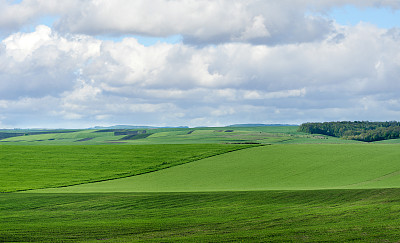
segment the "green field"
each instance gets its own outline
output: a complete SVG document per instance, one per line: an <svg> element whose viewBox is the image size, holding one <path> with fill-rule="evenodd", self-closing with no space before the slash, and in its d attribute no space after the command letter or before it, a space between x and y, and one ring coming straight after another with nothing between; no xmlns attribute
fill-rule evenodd
<svg viewBox="0 0 400 243"><path fill-rule="evenodd" d="M116 180L56 189L41 190L40 192L53 192L58 193L71 192L75 193L88 192L183 192L206 191L243 191L266 190L299 190L322 189L355 188L375 188L400 187L400 151L397 145L370 145L274 145L251 148L205 159L152 173Z"/></svg>
<svg viewBox="0 0 400 243"><path fill-rule="evenodd" d="M346 242L350 241L361 242L397 242L400 236L400 189L381 189L379 190L330 190L294 191L222 192L192 193L127 193L35 194L21 193L0 195L0 241L26 242L30 241L51 242L74 242L78 241L99 242L234 242L242 241L250 242L288 242L330 242L335 241Z"/></svg>
<svg viewBox="0 0 400 243"><path fill-rule="evenodd" d="M132 242L212 242L251 241L259 242L274 241L309 242L322 241L397 242L400 236L400 150L395 141L387 142L392 144L364 143L323 136L298 133L295 127L235 127L231 128L157 129L149 136L121 144L95 145L81 145L85 143L99 144L109 142L109 138L116 139L113 132L95 132L95 138L81 142L73 142L91 136L93 131L87 130L62 134L41 134L7 138L5 144L17 144L0 146L0 190L5 193L0 193L0 242L52 242L56 241L71 242ZM226 144L231 143L251 143L256 141L264 145ZM17 139L31 139L41 135L30 141ZM58 141L52 136L59 136Z"/></svg>
<svg viewBox="0 0 400 243"><path fill-rule="evenodd" d="M0 192L8 192L42 188L57 187L119 178L146 173L186 163L208 157L248 147L255 145L200 144L198 145L140 145L134 146L130 145L124 146L113 145L75 146L68 145L62 146L53 145L31 146L18 146L6 145L0 146L1 165L0 170Z"/></svg>
<svg viewBox="0 0 400 243"><path fill-rule="evenodd" d="M387 140L377 141L373 143L377 144L400 144L400 139L389 139Z"/></svg>

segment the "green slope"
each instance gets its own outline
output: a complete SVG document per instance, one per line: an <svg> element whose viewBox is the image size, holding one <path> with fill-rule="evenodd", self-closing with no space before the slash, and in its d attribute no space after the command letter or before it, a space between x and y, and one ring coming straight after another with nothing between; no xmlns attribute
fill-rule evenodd
<svg viewBox="0 0 400 243"><path fill-rule="evenodd" d="M17 193L0 194L0 242L78 242L82 241L101 242L309 242L397 242L400 238L400 189L378 189L372 190L274 191L185 193L125 193L39 194Z"/></svg>
<svg viewBox="0 0 400 243"><path fill-rule="evenodd" d="M114 136L114 132L107 132L97 133L92 130L81 130L76 132L64 133L56 133L42 134L13 137L5 139L0 140L0 145L70 145L93 144L104 144L110 140L115 140L120 138L124 136ZM81 141L85 139L88 141Z"/></svg>
<svg viewBox="0 0 400 243"><path fill-rule="evenodd" d="M150 172L212 156L244 148L250 147L253 145L200 144L194 145L187 144L185 145L127 145L123 146L113 145L103 145L73 146L65 145L61 146L53 145L29 146L11 146L6 145L0 146L0 192L5 192L72 185L91 182L125 177Z"/></svg>
<svg viewBox="0 0 400 243"><path fill-rule="evenodd" d="M274 145L258 147L238 151L151 173L122 179L57 189L40 190L37 192L174 192L205 191L238 191L261 190L295 190L318 189L347 188L377 188L400 187L400 151L398 145L374 145L370 144L358 145Z"/></svg>

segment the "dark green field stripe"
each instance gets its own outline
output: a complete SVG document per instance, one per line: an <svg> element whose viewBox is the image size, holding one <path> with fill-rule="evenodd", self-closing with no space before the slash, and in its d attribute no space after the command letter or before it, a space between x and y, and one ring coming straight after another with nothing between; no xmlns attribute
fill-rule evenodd
<svg viewBox="0 0 400 243"><path fill-rule="evenodd" d="M277 242L330 242L335 241L346 242L350 241L367 242L393 242L398 240L400 235L400 189L375 189L373 190L324 190L302 191L264 191L242 192L172 193L126 193L42 194L20 193L0 194L0 241L34 242L67 242L86 241L127 242L137 241L154 242L225 242L229 241L262 242L272 241Z"/></svg>

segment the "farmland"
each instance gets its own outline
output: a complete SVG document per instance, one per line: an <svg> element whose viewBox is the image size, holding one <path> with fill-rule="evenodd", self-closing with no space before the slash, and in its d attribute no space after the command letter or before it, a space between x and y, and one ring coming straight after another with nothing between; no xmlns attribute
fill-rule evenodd
<svg viewBox="0 0 400 243"><path fill-rule="evenodd" d="M1 144L0 193L0 241L63 241L108 242L141 241L165 242L174 241L304 241L397 241L400 237L400 151L396 139L370 143L299 132L295 126L271 127L169 128L139 130L116 136L115 131L82 130L65 133L33 134L5 138ZM132 137L125 140L119 140L127 135ZM147 134L133 139L138 134Z"/></svg>
<svg viewBox="0 0 400 243"><path fill-rule="evenodd" d="M121 178L150 172L186 163L200 159L248 147L252 145L223 145L215 144L213 145L156 145L120 146L116 145L80 146L73 146L69 145L61 146L54 145L30 146L0 146L2 161L2 166L0 169L0 192L8 192L42 188L55 187Z"/></svg>
<svg viewBox="0 0 400 243"><path fill-rule="evenodd" d="M44 241L53 242L62 240L66 242L86 241L123 242L135 241L144 242L202 242L251 241L255 242L276 241L291 241L300 242L321 241L396 242L400 236L400 191L396 189L370 190L323 190L301 191L257 191L235 192L149 193L109 193L51 194L33 194L23 193L0 195L1 224L0 231L0 241Z"/></svg>
<svg viewBox="0 0 400 243"><path fill-rule="evenodd" d="M59 193L70 192L75 193L86 192L172 192L215 191L243 191L266 190L294 190L360 188L400 187L400 151L396 145L276 145L274 146L261 146L216 156L160 171L122 179L55 189L40 190L39 192L54 192Z"/></svg>
<svg viewBox="0 0 400 243"><path fill-rule="evenodd" d="M264 127L242 127L190 128L169 128L147 129L135 129L129 130L119 129L97 130L81 130L59 133L55 132L44 134L36 134L32 133L26 136L16 136L7 138L0 140L0 145L92 145L127 144L135 145L142 144L192 144L239 143L281 144L294 143L357 143L358 141L345 140L333 137L302 133L297 131L298 126L280 126L274 127L266 126ZM9 134L11 131L4 131ZM137 132L137 134L128 135ZM15 133L21 134L19 131Z"/></svg>

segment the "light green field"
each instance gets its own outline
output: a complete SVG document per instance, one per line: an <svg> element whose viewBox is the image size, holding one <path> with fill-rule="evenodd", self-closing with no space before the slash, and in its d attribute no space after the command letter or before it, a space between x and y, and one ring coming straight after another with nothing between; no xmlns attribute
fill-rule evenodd
<svg viewBox="0 0 400 243"><path fill-rule="evenodd" d="M6 145L0 146L0 192L6 192L71 185L131 176L154 171L212 156L252 146L248 145L206 144L199 144L195 145L138 145L134 146L130 145L123 146L111 145L93 145L79 146L65 145L61 146L55 145L27 146L20 146Z"/></svg>
<svg viewBox="0 0 400 243"><path fill-rule="evenodd" d="M58 193L71 192L75 193L90 192L182 192L205 191L242 191L265 190L297 190L351 188L389 188L400 187L400 151L397 145L380 145L364 144L362 145L274 145L251 148L221 155L147 174L121 179L56 189L41 190L37 192L54 192Z"/></svg>
<svg viewBox="0 0 400 243"><path fill-rule="evenodd" d="M376 141L372 143L376 144L400 144L400 139L390 139L388 140Z"/></svg>

